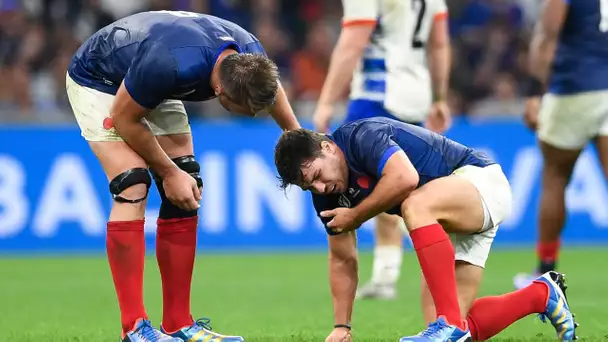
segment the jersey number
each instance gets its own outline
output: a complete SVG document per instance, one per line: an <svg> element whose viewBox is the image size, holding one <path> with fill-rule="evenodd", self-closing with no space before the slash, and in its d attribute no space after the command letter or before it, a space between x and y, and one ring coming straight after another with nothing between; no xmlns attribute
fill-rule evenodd
<svg viewBox="0 0 608 342"><path fill-rule="evenodd" d="M600 14L599 31L602 32L607 32L608 30L608 0L600 0Z"/></svg>
<svg viewBox="0 0 608 342"><path fill-rule="evenodd" d="M199 17L199 14L185 11L178 11L160 10L162 11L157 11L159 12L168 14L173 15L179 17L190 18L194 18Z"/></svg>
<svg viewBox="0 0 608 342"><path fill-rule="evenodd" d="M414 30L412 40L412 48L417 49L424 48L425 44L423 40L420 37L420 32L422 24L423 19L426 11L426 0L412 0L412 9L417 12L416 24Z"/></svg>

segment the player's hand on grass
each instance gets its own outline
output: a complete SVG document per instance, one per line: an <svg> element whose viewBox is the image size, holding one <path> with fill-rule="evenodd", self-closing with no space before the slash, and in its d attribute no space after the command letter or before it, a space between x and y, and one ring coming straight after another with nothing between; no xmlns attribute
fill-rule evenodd
<svg viewBox="0 0 608 342"><path fill-rule="evenodd" d="M525 103L524 122L529 129L536 131L538 122L538 117L541 101L541 97L537 96L535 97L528 97Z"/></svg>
<svg viewBox="0 0 608 342"><path fill-rule="evenodd" d="M351 231L356 229L363 223L358 221L356 213L353 209L349 208L335 208L337 209L322 211L320 214L321 217L328 218L333 218L325 225L337 233L341 233Z"/></svg>
<svg viewBox="0 0 608 342"><path fill-rule="evenodd" d="M329 133L329 127L333 113L334 109L333 105L322 104L318 104L318 105L312 118L313 123L316 131L322 133Z"/></svg>
<svg viewBox="0 0 608 342"><path fill-rule="evenodd" d="M163 185L166 196L173 204L181 208L181 209L189 211L198 209L200 207L201 193L196 181L191 175L180 169L176 168L166 175L163 180Z"/></svg>
<svg viewBox="0 0 608 342"><path fill-rule="evenodd" d="M350 330L346 328L335 328L331 333L326 339L325 342L351 342L352 340L352 336Z"/></svg>
<svg viewBox="0 0 608 342"><path fill-rule="evenodd" d="M452 121L451 115L449 107L445 101L435 101L432 105L430 112L425 124L426 128L437 133L442 134L450 128Z"/></svg>

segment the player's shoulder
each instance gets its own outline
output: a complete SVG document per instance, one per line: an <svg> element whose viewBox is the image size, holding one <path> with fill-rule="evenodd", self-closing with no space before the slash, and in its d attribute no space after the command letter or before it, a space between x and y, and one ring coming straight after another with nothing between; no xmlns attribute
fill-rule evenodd
<svg viewBox="0 0 608 342"><path fill-rule="evenodd" d="M203 31L205 31L210 39L214 41L215 45L223 45L229 42L235 42L241 46L253 43L258 43L259 41L254 35L236 23L217 17L210 15L202 14L196 21Z"/></svg>
<svg viewBox="0 0 608 342"><path fill-rule="evenodd" d="M591 42L590 39L604 40L605 36L602 33L604 23L602 12L604 12L603 5L604 0L580 0L576 1L560 0L565 2L568 8L563 27L563 30L566 34L566 36L574 34L577 35L587 35L587 39L582 42L595 44L597 42Z"/></svg>
<svg viewBox="0 0 608 342"><path fill-rule="evenodd" d="M391 130L393 125L401 123L401 122L393 119L381 117L374 117L370 118L364 118L349 122L342 125L337 128L334 134L338 132L342 135L347 135L351 136L361 134L368 132L376 132L386 130Z"/></svg>
<svg viewBox="0 0 608 342"><path fill-rule="evenodd" d="M153 11L140 14L146 20L150 22L152 26L150 30L150 39L174 49L188 46L215 49L225 44L233 42L239 45L244 45L258 41L256 37L235 23L210 15L191 12L179 11Z"/></svg>
<svg viewBox="0 0 608 342"><path fill-rule="evenodd" d="M365 118L357 120L344 124L336 129L332 134L334 140L346 153L349 157L349 151L353 151L361 149L364 146L369 146L378 136L383 135L391 136L393 133L393 124L401 122L398 121L380 117L376 117L372 118Z"/></svg>
<svg viewBox="0 0 608 342"><path fill-rule="evenodd" d="M566 0L559 0L564 2L568 8L568 16L566 16L566 21L571 20L585 20L589 22L597 20L597 16L601 16L602 9L603 5L601 3L605 0L580 0L576 1Z"/></svg>
<svg viewBox="0 0 608 342"><path fill-rule="evenodd" d="M334 130L331 135L332 140L340 146L347 146L353 138L355 134L358 130L362 123L361 120L356 120L354 121L348 122L341 125Z"/></svg>

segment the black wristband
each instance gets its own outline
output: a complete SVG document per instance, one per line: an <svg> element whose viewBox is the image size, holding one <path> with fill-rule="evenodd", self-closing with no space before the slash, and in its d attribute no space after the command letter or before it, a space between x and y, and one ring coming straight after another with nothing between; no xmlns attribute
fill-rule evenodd
<svg viewBox="0 0 608 342"><path fill-rule="evenodd" d="M544 94L545 90L544 84L539 80L531 76L530 75L525 82L524 89L524 95L527 97L532 97L541 96Z"/></svg>
<svg viewBox="0 0 608 342"><path fill-rule="evenodd" d="M348 328L346 329L351 330L351 325L349 324L336 324L335 323L334 328Z"/></svg>

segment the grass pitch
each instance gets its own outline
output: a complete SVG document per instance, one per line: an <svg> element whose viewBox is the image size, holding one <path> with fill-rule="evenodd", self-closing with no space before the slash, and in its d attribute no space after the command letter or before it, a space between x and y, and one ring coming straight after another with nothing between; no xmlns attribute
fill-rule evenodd
<svg viewBox="0 0 608 342"><path fill-rule="evenodd" d="M202 255L197 258L193 287L193 315L212 317L213 329L221 333L243 335L247 341L323 341L332 328L332 312L327 278L326 253L303 254L244 254ZM109 270L105 256L69 256L60 257L0 257L0 342L118 341L120 327L118 310ZM608 328L604 325L608 316L608 249L565 249L561 255L560 271L567 274L569 302L581 325L577 332L583 341L608 341ZM354 341L398 341L399 337L416 333L423 329L420 310L419 289L419 271L414 253L405 254L402 278L399 285L399 300L390 302L368 301L356 303L353 321ZM512 290L512 277L515 273L531 269L535 262L532 250L494 250L489 261L480 295L500 294ZM492 340L494 341L556 341L555 333L552 327L531 316L515 324ZM154 324L159 324L161 312L160 281L154 257L147 260L145 290L147 310ZM361 253L361 279L366 281L371 270L371 254Z"/></svg>

